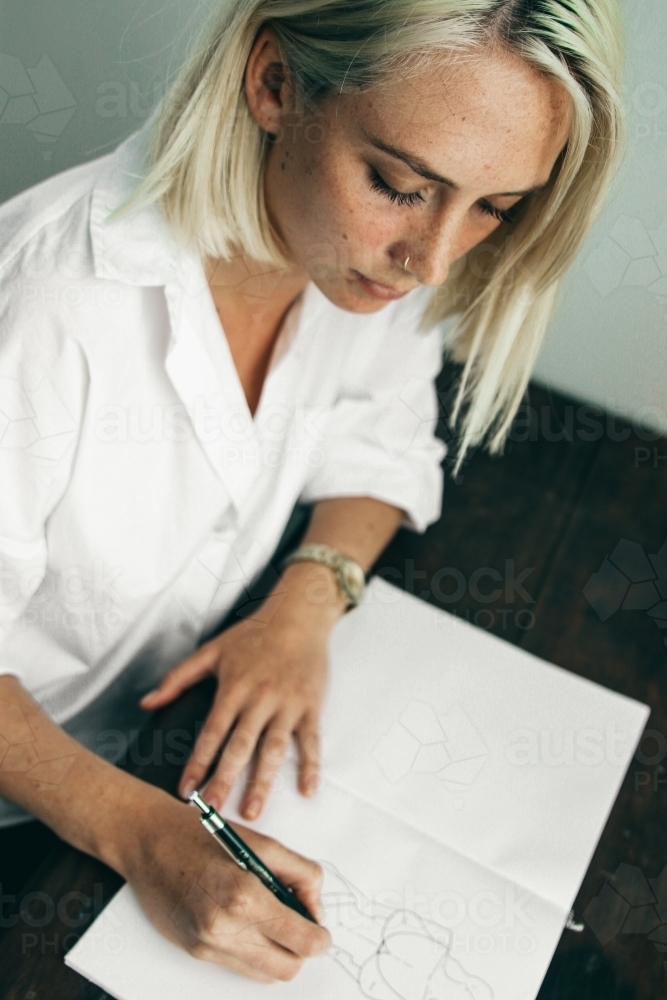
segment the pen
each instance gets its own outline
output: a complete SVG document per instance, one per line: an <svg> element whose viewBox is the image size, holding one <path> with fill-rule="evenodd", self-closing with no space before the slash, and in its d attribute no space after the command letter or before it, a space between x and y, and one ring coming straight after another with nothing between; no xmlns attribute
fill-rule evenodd
<svg viewBox="0 0 667 1000"><path fill-rule="evenodd" d="M291 888L287 886L276 876L269 869L245 842L203 797L195 789L188 797L191 802L199 808L202 814L200 818L203 826L211 833L237 864L243 869L251 872L259 878L266 887L272 891L278 900L312 922L318 922L301 902Z"/></svg>

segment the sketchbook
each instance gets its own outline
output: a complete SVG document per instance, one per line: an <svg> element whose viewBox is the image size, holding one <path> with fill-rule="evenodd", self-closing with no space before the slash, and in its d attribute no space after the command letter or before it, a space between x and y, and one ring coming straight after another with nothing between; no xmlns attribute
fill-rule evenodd
<svg viewBox="0 0 667 1000"><path fill-rule="evenodd" d="M306 800L295 791L294 755L285 764L263 815L253 826L322 864L325 874L322 901L334 944L327 955L307 962L293 981L270 986L272 997L311 1000L535 1000L596 845L648 717L648 707L556 667L374 577L359 607L337 623L330 641L330 683L323 715L323 785L314 800ZM130 887L125 885L66 956L65 963L119 1000L197 1000L209 991L238 1000L261 1000L268 987L192 957L162 937L146 919ZM226 817L242 821L237 812L241 785L225 810Z"/></svg>

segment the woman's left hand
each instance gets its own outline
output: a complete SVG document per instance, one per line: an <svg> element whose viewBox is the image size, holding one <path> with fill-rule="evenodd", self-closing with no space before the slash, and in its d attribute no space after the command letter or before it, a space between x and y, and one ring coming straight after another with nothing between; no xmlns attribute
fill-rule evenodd
<svg viewBox="0 0 667 1000"><path fill-rule="evenodd" d="M306 563L289 566L281 584L256 613L205 643L167 674L159 686L143 698L140 706L151 711L166 705L206 675L215 675L218 685L214 702L181 777L179 792L185 799L191 790L200 787L218 751L225 744L219 761L206 786L206 799L220 811L239 775L254 756L253 767L240 809L246 819L255 819L262 810L293 733L299 750L299 789L303 795L313 795L317 789L319 769L319 717L326 687L328 665L327 642L330 629L344 608L329 569Z"/></svg>

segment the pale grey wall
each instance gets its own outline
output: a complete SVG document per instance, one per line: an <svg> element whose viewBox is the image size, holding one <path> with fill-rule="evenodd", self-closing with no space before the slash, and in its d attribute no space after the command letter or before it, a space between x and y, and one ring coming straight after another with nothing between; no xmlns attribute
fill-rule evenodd
<svg viewBox="0 0 667 1000"><path fill-rule="evenodd" d="M0 0L0 201L67 167L107 153L123 138L140 127L164 91L166 81L181 62L185 47L213 0Z"/></svg>
<svg viewBox="0 0 667 1000"><path fill-rule="evenodd" d="M551 386L658 428L667 429L667 88L667 3L663 0L622 0L629 44L626 98L631 118L628 155L614 193L565 282L558 310L537 363L536 377ZM0 0L0 201L62 169L104 153L143 123L179 62L189 40L214 0Z"/></svg>

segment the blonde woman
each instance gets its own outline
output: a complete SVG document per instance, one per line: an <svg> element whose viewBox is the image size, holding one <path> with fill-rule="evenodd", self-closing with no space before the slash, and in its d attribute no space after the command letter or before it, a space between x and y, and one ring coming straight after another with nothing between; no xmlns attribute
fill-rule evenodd
<svg viewBox="0 0 667 1000"><path fill-rule="evenodd" d="M0 212L3 410L15 418L3 438L0 547L5 583L0 654L0 789L4 827L36 817L78 848L104 860L130 881L155 925L191 953L260 980L288 979L329 944L328 933L281 906L252 876L238 876L185 804L109 765L99 743L128 735L143 710L157 710L207 674L217 678L217 696L182 774L181 794L200 786L220 809L246 763L253 763L241 810L248 819L259 815L292 735L299 750L299 790L313 795L318 775L318 719L326 682L326 642L335 619L358 600L368 568L401 524L420 532L440 515L442 446L434 434L442 319L458 314L454 351L465 363L459 402L461 452L484 439L499 451L525 388L562 276L580 247L610 183L621 145L619 15L613 0L223 0L218 14L153 122L110 156L61 175L9 202ZM216 635L224 614L271 556L297 500L314 505L304 542L265 603L248 618ZM319 870L275 842L244 832L259 853L317 910Z"/></svg>

